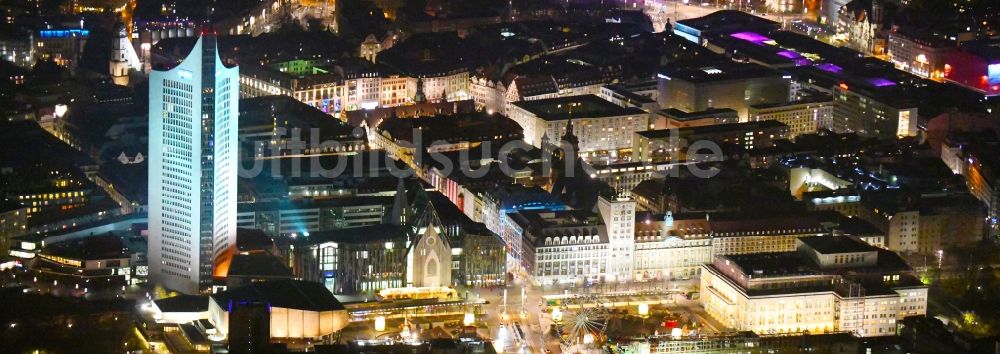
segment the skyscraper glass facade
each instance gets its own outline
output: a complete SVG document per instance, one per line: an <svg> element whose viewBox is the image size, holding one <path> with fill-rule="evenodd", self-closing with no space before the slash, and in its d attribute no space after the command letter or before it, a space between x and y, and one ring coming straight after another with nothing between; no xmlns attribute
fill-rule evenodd
<svg viewBox="0 0 1000 354"><path fill-rule="evenodd" d="M238 86L238 67L225 67L217 53L215 36L201 37L186 58L176 66L167 70L154 70L150 73L149 210L149 246L148 253L151 279L167 288L186 293L196 293L211 286L213 275L225 275L235 240L236 216Z"/></svg>

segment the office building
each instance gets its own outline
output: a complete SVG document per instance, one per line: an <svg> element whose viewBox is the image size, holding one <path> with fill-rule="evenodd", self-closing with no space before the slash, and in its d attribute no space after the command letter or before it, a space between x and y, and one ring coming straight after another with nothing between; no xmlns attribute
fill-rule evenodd
<svg viewBox="0 0 1000 354"><path fill-rule="evenodd" d="M417 171L422 171L431 159L423 153L438 153L463 150L477 147L485 143L490 152L500 148L500 142L521 139L523 130L513 121L502 115L492 115L482 112L472 113L443 114L416 118L404 118L390 117L384 120L376 127L372 127L369 133L369 142L372 148L385 150L390 156L405 163ZM422 157L420 161L414 159Z"/></svg>
<svg viewBox="0 0 1000 354"><path fill-rule="evenodd" d="M483 225L468 218L440 193L411 188L399 191L390 214L392 222L333 230L320 231L294 237L293 273L300 278L321 283L334 294L375 294L382 290L409 287L437 287L461 285L478 287L502 284L506 281L507 269L505 262L506 253L502 240Z"/></svg>
<svg viewBox="0 0 1000 354"><path fill-rule="evenodd" d="M238 68L225 66L217 54L216 38L210 34L200 37L184 60L172 68L152 71L150 75L149 128L149 262L152 281L174 290L186 293L196 293L212 286L213 276L225 276L231 251L235 244L238 148Z"/></svg>
<svg viewBox="0 0 1000 354"><path fill-rule="evenodd" d="M614 160L622 151L632 148L633 133L646 130L648 126L648 119L645 111L632 107L624 108L602 99L595 95L589 95L571 96L547 99L515 102L511 105L510 118L519 124L523 129L524 138L529 144L541 148L546 144L558 145L558 139L565 134L569 121L572 120L573 132L579 139L579 152L581 157L587 159L598 156Z"/></svg>
<svg viewBox="0 0 1000 354"><path fill-rule="evenodd" d="M407 258L410 251L408 247L409 238L406 231L398 225L388 224L380 224L339 230L315 232L296 238L293 270L295 274L303 279L320 283L331 292L338 294L374 293L382 289L407 287Z"/></svg>
<svg viewBox="0 0 1000 354"><path fill-rule="evenodd" d="M748 150L756 148L763 148L772 146L775 141L788 138L789 127L783 123L771 120L740 123L734 123L673 129L652 130L636 132L632 154L633 161L642 162L673 162L684 161L688 152L688 147L700 141L712 142L718 145L729 144L741 147Z"/></svg>
<svg viewBox="0 0 1000 354"><path fill-rule="evenodd" d="M9 252L11 248L12 237L22 234L27 228L28 208L20 203L3 197L0 201L0 268L5 268L4 264L6 264L5 260L10 256Z"/></svg>
<svg viewBox="0 0 1000 354"><path fill-rule="evenodd" d="M832 122L825 127L837 133L852 132L865 137L893 138L917 136L918 98L926 94L927 83L917 76L897 69L890 63L871 57L855 57L845 56L836 60L794 69L795 82L800 83L803 90L831 93L833 100L833 109Z"/></svg>
<svg viewBox="0 0 1000 354"><path fill-rule="evenodd" d="M635 258L634 263L636 280L662 280L685 279L699 276L701 264L710 263L712 259L712 240L708 221L704 219L674 220L672 213L668 212L659 220L654 220L652 216L647 214L643 220L638 220L635 224Z"/></svg>
<svg viewBox="0 0 1000 354"><path fill-rule="evenodd" d="M818 333L844 331L863 337L886 336L896 335L897 322L909 316L925 315L927 308L927 287L918 280L909 266L897 255L889 251L879 249L849 237L836 236L800 237L793 251L716 256L712 263L704 265L701 278L702 302L708 314L728 327L741 331L752 331L756 333Z"/></svg>
<svg viewBox="0 0 1000 354"><path fill-rule="evenodd" d="M796 240L801 237L825 235L826 231L814 216L797 216L795 217L775 217L751 219L718 220L709 222L707 230L711 232L713 252L714 256L758 253L765 252L786 252L796 250Z"/></svg>
<svg viewBox="0 0 1000 354"><path fill-rule="evenodd" d="M671 108L656 112L655 121L653 124L654 129L670 129L733 123L739 123L739 118L738 114L735 110L728 108L710 108L704 111L688 112L679 109Z"/></svg>
<svg viewBox="0 0 1000 354"><path fill-rule="evenodd" d="M525 274L538 284L547 285L577 283L625 282L633 279L633 256L636 249L635 238L635 202L625 197L603 195L598 197L596 214L588 211L574 210L549 211L545 210L524 210L508 214L502 234L505 240L509 240L508 264L513 274Z"/></svg>
<svg viewBox="0 0 1000 354"><path fill-rule="evenodd" d="M53 61L57 64L66 68L73 72L79 63L79 57L82 53L85 46L90 37L90 30L81 28L67 28L63 29L44 29L40 30L35 41L34 60L49 60Z"/></svg>
<svg viewBox="0 0 1000 354"><path fill-rule="evenodd" d="M0 58L10 62L19 67L29 69L34 65L34 50L33 46L34 40L34 34L13 33L11 34L0 34Z"/></svg>
<svg viewBox="0 0 1000 354"><path fill-rule="evenodd" d="M797 101L773 104L756 104L749 107L748 113L750 121L759 121L774 120L783 123L789 127L788 138L792 139L803 134L813 134L819 129L832 129L833 119L833 99L828 94Z"/></svg>
<svg viewBox="0 0 1000 354"><path fill-rule="evenodd" d="M345 119L340 116L342 112L381 107L391 107L412 103L419 85L425 85L431 78L418 83L418 79L380 71L378 67L373 63L360 59L335 62L327 59L293 59L260 65L250 64L241 75L241 92L244 97L255 97L269 95L283 95L291 97L331 115ZM454 78L446 75L449 81ZM432 80L444 80L439 77Z"/></svg>
<svg viewBox="0 0 1000 354"><path fill-rule="evenodd" d="M505 239L517 239L510 247L509 255L512 273L517 274L522 271L527 274L538 283L545 285L576 283L595 283L604 281L608 271L608 230L598 216L585 211L522 211L508 215L508 222L504 231Z"/></svg>
<svg viewBox="0 0 1000 354"><path fill-rule="evenodd" d="M941 157L943 161L947 162L954 172L963 176L970 193L986 205L988 210L986 219L988 234L992 236L1000 235L1000 179L997 171L1000 171L1000 164L995 156L998 146L997 142L989 141L981 141L971 140L964 143L961 138L954 141L949 141L942 145Z"/></svg>
<svg viewBox="0 0 1000 354"><path fill-rule="evenodd" d="M78 294L83 294L89 291L114 288L132 284L130 281L133 275L134 264L131 254L120 236L108 233L101 235L91 236L50 243L43 242L44 246L38 250L37 256L30 264L30 269L47 278L74 287Z"/></svg>
<svg viewBox="0 0 1000 354"><path fill-rule="evenodd" d="M239 140L245 151L252 151L253 156L259 158L293 155L351 155L365 149L366 139L360 132L355 135L355 129L342 121L334 119L318 109L287 96L279 95L270 95L244 99L239 103ZM314 138L326 143L311 143Z"/></svg>
<svg viewBox="0 0 1000 354"><path fill-rule="evenodd" d="M945 76L945 64L952 51L956 50L955 42L938 36L922 33L915 29L901 28L887 32L887 54L890 60L898 69L906 71L921 77L936 80L942 80Z"/></svg>
<svg viewBox="0 0 1000 354"><path fill-rule="evenodd" d="M603 90L602 85L612 81L617 72L612 68L602 68L566 63L554 63L550 61L542 61L542 63L533 62L512 68L499 77L492 77L486 75L498 75L500 72L490 72L472 77L470 87L471 95L477 106L489 112L496 112L510 115L513 102L548 99L571 96L598 94Z"/></svg>
<svg viewBox="0 0 1000 354"><path fill-rule="evenodd" d="M240 228L259 229L272 236L304 235L314 232L380 224L388 221L388 213L391 209L393 198L389 196L336 196L320 196L316 193L318 198L290 200L271 202L239 203L236 222Z"/></svg>
<svg viewBox="0 0 1000 354"><path fill-rule="evenodd" d="M568 209L565 203L555 196L539 187L527 187L520 184L497 184L490 187L481 189L476 192L481 195L482 206L479 213L466 211L474 221L481 222L491 231L497 234L501 234L501 227L506 221L508 214L523 210L539 210L556 211ZM509 244L515 240L504 240Z"/></svg>
<svg viewBox="0 0 1000 354"><path fill-rule="evenodd" d="M688 112L703 111L713 108L729 108L737 111L742 122L747 121L748 107L755 104L788 102L791 77L757 64L736 63L731 61L710 63L694 66L679 66L664 68L658 75L658 104L662 109L675 108Z"/></svg>
<svg viewBox="0 0 1000 354"><path fill-rule="evenodd" d="M608 247L607 274L609 281L617 281L624 282L633 280L634 270L633 258L635 253L635 220L636 202L627 197L618 195L619 196L599 196L597 207L607 229Z"/></svg>
<svg viewBox="0 0 1000 354"><path fill-rule="evenodd" d="M882 90L886 87L895 86L894 82L883 79L875 79L869 87L854 86L843 83L833 87L834 107L833 116L838 120L843 120L845 131L854 132L860 135L885 138L917 136L918 110L917 103L890 88ZM835 129L839 124L835 121L833 125Z"/></svg>
<svg viewBox="0 0 1000 354"><path fill-rule="evenodd" d="M685 336L679 337L666 333L655 334L651 336L623 341L617 344L630 352L660 354L667 354L691 352L691 348L697 348L693 352L724 353L736 352L749 353L778 353L802 351L828 353L839 352L854 353L859 345L858 339L849 333L831 333L825 334L811 333L798 335L766 334L759 334L748 331L736 332L735 331L712 336Z"/></svg>
<svg viewBox="0 0 1000 354"><path fill-rule="evenodd" d="M884 247L897 253L933 255L940 251L951 247L973 245L982 240L990 229L989 207L971 194L954 193L945 195L916 196L894 191L858 193L852 187L833 191L805 193L803 199L812 210L834 210L846 217L860 219L872 225L884 234Z"/></svg>

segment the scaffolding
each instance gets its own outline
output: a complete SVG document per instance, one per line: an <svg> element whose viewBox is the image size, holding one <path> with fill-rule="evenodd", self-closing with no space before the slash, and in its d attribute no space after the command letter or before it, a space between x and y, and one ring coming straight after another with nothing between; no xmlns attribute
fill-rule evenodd
<svg viewBox="0 0 1000 354"><path fill-rule="evenodd" d="M839 326L838 330L852 333L863 336L864 335L865 295L865 289L858 283L845 280L837 288L838 299L837 304L837 320L836 322Z"/></svg>

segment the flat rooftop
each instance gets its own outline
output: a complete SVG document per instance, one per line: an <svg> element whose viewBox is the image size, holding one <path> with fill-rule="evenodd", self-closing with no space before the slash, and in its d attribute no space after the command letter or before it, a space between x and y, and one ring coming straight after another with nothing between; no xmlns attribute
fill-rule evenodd
<svg viewBox="0 0 1000 354"><path fill-rule="evenodd" d="M823 254L851 253L862 252L873 252L879 250L873 246L853 238L840 236L813 236L809 237L800 237L799 240L809 247Z"/></svg>
<svg viewBox="0 0 1000 354"><path fill-rule="evenodd" d="M306 244L318 244L326 242L331 242L351 244L362 244L401 240L405 240L407 234L405 229L401 226L393 224L377 224L348 228L331 230L311 232L308 236L302 235L297 236L299 242Z"/></svg>
<svg viewBox="0 0 1000 354"><path fill-rule="evenodd" d="M548 99L513 102L514 105L523 109L546 121L557 121L572 118L598 118L640 114L645 113L639 108L624 108L591 94L584 95L561 97Z"/></svg>
<svg viewBox="0 0 1000 354"><path fill-rule="evenodd" d="M344 310L345 308L324 285L316 282L297 280L276 280L270 281L253 283L211 295L214 300L221 306L226 306L232 302L263 302L275 307L319 312Z"/></svg>
<svg viewBox="0 0 1000 354"><path fill-rule="evenodd" d="M702 32L717 32L734 31L742 29L778 29L781 25L777 22L736 10L720 10L701 17L686 19L677 21L676 23L696 29Z"/></svg>
<svg viewBox="0 0 1000 354"><path fill-rule="evenodd" d="M841 231L846 235L853 236L872 236L885 235L887 234L869 222L861 219L862 218L843 218L839 223L839 227L836 228Z"/></svg>
<svg viewBox="0 0 1000 354"><path fill-rule="evenodd" d="M673 66L662 69L659 73L660 79L673 80L679 80L696 83L720 82L734 80L740 80L762 78L783 78L783 74L761 65L749 63L724 62L718 61L716 62L710 62L697 65L681 66Z"/></svg>
<svg viewBox="0 0 1000 354"><path fill-rule="evenodd" d="M751 276L770 276L799 275L820 274L813 270L815 266L805 258L801 257L798 253L792 252L757 253L734 255L727 255L722 257L742 269L744 274Z"/></svg>
<svg viewBox="0 0 1000 354"><path fill-rule="evenodd" d="M93 260L117 258L128 258L127 249L119 236L109 233L107 234L91 236L48 244L40 253L46 255L56 256L79 260Z"/></svg>
<svg viewBox="0 0 1000 354"><path fill-rule="evenodd" d="M754 104L749 107L757 109L765 109L783 107L787 107L805 104L828 103L833 104L833 99L832 95L826 94L820 94L801 98L803 99L787 102L768 103Z"/></svg>
<svg viewBox="0 0 1000 354"><path fill-rule="evenodd" d="M749 122L721 124L673 129L667 129L649 130L635 133L645 138L652 139L660 139L669 137L674 134L684 135L697 135L712 134L735 131L754 131L762 129L787 128L786 124L773 120L766 120L762 121L755 121Z"/></svg>
<svg viewBox="0 0 1000 354"><path fill-rule="evenodd" d="M660 110L660 113L669 118L676 120L683 121L707 118L711 118L724 115L731 115L735 117L738 113L734 110L729 108L711 108L701 111L688 112L674 108Z"/></svg>
<svg viewBox="0 0 1000 354"><path fill-rule="evenodd" d="M420 131L423 145L428 145L432 142L439 140L451 142L466 141L491 141L505 139L521 139L523 129L514 121L500 114L491 115L485 112L472 112L414 118L406 118L390 117L382 121L376 128L376 132L387 134L396 141L416 142L415 131Z"/></svg>
<svg viewBox="0 0 1000 354"><path fill-rule="evenodd" d="M203 295L188 295L183 294L175 296L156 300L154 302L157 308L162 312L202 312L207 311L209 306L208 301L208 297Z"/></svg>

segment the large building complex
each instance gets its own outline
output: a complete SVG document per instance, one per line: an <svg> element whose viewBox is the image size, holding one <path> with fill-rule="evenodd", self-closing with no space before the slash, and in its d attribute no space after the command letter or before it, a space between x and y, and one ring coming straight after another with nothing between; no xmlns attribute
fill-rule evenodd
<svg viewBox="0 0 1000 354"><path fill-rule="evenodd" d="M684 161L691 147L705 147L704 142L714 143L716 147L723 144L739 146L748 150L773 146L775 141L788 138L789 128L785 123L773 120L765 120L740 123L732 123L689 127L677 129L668 129L652 130L637 132L633 141L632 156L633 161L646 162L671 162Z"/></svg>
<svg viewBox="0 0 1000 354"><path fill-rule="evenodd" d="M703 266L701 285L704 306L709 315L731 328L759 333L816 333L840 331L851 332L861 337L897 335L897 322L908 316L924 315L927 310L927 287L917 279L908 265L894 253L876 248L849 237L839 236L799 237L795 251L716 256L714 262Z"/></svg>
<svg viewBox="0 0 1000 354"><path fill-rule="evenodd" d="M279 94L289 96L334 116L339 116L342 112L381 107L392 107L414 103L418 92L428 100L437 101L442 100L453 101L469 99L469 72L463 68L453 68L422 74L406 75L363 60L345 60L337 62L320 59L296 59L261 65L252 66L240 77L241 93L247 97Z"/></svg>
<svg viewBox="0 0 1000 354"><path fill-rule="evenodd" d="M944 38L919 32L912 29L899 29L887 33L887 52L890 61L900 69L925 78L940 80L945 77L945 63L951 53L955 48L955 42Z"/></svg>
<svg viewBox="0 0 1000 354"><path fill-rule="evenodd" d="M994 0L346 0L0 0L0 307L0 352L431 354L561 353L1000 353L1000 287L992 267L1000 248L1000 19Z"/></svg>
<svg viewBox="0 0 1000 354"><path fill-rule="evenodd" d="M884 248L904 254L917 253L931 255L950 247L976 244L988 231L988 207L972 195L955 193L950 195L902 196L892 192L874 193L869 192L861 193L851 188L845 188L832 191L805 193L803 198L813 210L833 210L845 216L866 221L886 234Z"/></svg>
<svg viewBox="0 0 1000 354"><path fill-rule="evenodd" d="M185 59L175 67L151 72L149 89L149 253L150 275L154 282L184 293L196 293L211 287L214 274L225 274L236 236L237 141L239 85L238 68L225 66L217 54L216 38L207 34L200 38Z"/></svg>
<svg viewBox="0 0 1000 354"><path fill-rule="evenodd" d="M736 110L742 121L747 121L749 105L756 104L784 102L788 100L791 77L756 64L744 64L728 62L708 63L702 66L670 67L663 70L658 74L658 92L657 100L661 108L674 108L686 111L703 111L712 108L728 108Z"/></svg>
<svg viewBox="0 0 1000 354"><path fill-rule="evenodd" d="M819 129L832 129L833 102L831 97L827 95L802 100L775 104L759 104L751 105L748 110L749 120L756 121L775 120L785 124L789 127L788 138L794 138L800 135L814 133Z"/></svg>
<svg viewBox="0 0 1000 354"><path fill-rule="evenodd" d="M669 212L659 217L645 212L635 213L636 202L630 199L601 196L598 202L597 213L578 210L524 210L508 213L501 233L508 247L508 265L514 274L521 272L541 285L610 282L640 280L660 280L698 277L701 265L711 262L713 256L770 252L787 252L796 250L796 240L801 237L824 235L828 233L813 216L777 218L712 220L704 215L686 215L676 218Z"/></svg>
<svg viewBox="0 0 1000 354"><path fill-rule="evenodd" d="M905 137L917 135L918 108L915 102L894 93L880 93L878 89L885 86L892 86L896 84L888 81L878 81L872 84L875 90L868 90L843 84L833 87L834 102L834 116L846 120L847 131L856 132L863 135L884 137L889 136Z"/></svg>
<svg viewBox="0 0 1000 354"><path fill-rule="evenodd" d="M459 285L472 286L489 286L503 284L506 280L505 252L502 240L480 223L472 221L440 193L411 188L398 190L392 210L384 212L390 221L362 226L337 229L328 229L293 236L294 250L290 259L295 274L304 279L322 283L329 291L339 294L375 294L382 290L407 287L434 288Z"/></svg>
<svg viewBox="0 0 1000 354"><path fill-rule="evenodd" d="M579 152L582 157L618 157L621 150L631 149L633 133L647 130L649 122L645 111L632 107L624 108L602 99L595 95L587 95L562 97L547 99L514 102L511 106L509 114L511 119L518 123L523 129L524 139L530 144L540 148L547 144L558 145L558 139L565 134L568 124L572 120L574 133L579 139Z"/></svg>

